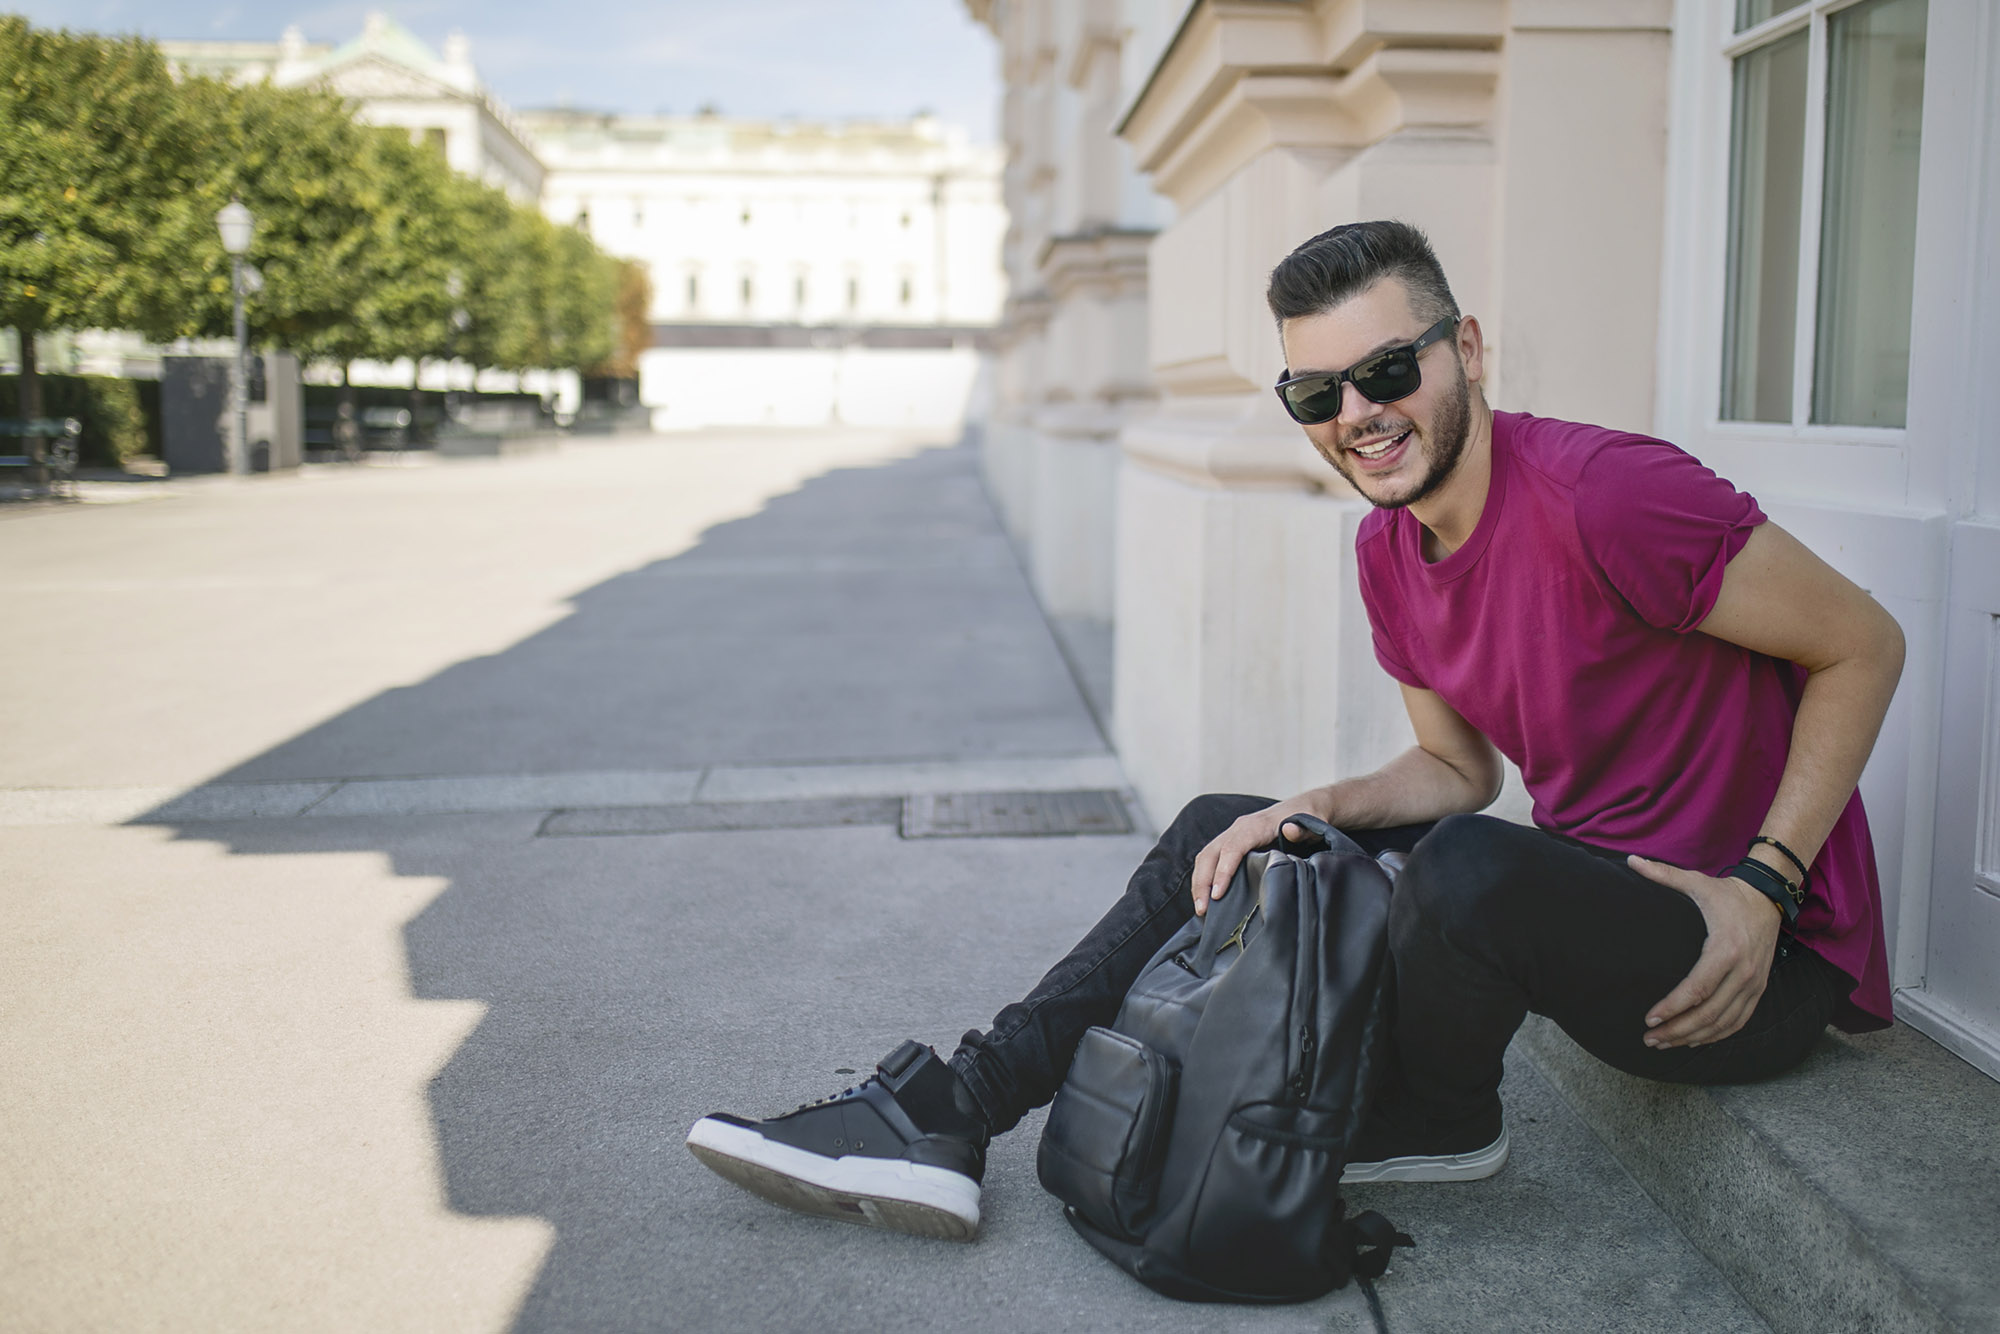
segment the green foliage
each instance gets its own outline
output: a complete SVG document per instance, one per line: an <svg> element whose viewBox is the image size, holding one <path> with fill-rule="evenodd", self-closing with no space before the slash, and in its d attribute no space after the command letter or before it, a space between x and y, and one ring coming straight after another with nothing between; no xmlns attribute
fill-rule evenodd
<svg viewBox="0 0 2000 1334"><path fill-rule="evenodd" d="M246 304L253 341L283 346L310 360L464 357L477 365L516 369L593 366L613 355L618 267L579 232L556 226L495 188L455 175L434 147L413 144L405 131L357 125L351 107L323 92L191 79L175 85L151 43L45 31L0 17L0 323L27 328L125 327L157 339L231 332L231 270L213 219L230 197L240 198L257 220L249 257L262 273L265 287Z"/></svg>
<svg viewBox="0 0 2000 1334"><path fill-rule="evenodd" d="M614 303L614 345L611 356L588 369L590 374L629 379L637 377L640 354L651 345L652 331L650 316L653 293L648 267L641 260L616 261L616 293Z"/></svg>
<svg viewBox="0 0 2000 1334"><path fill-rule="evenodd" d="M76 417L83 429L78 443L81 462L87 466L115 467L152 449L138 383L110 376L41 375L42 415L54 418ZM19 414L19 376L0 377L0 417L15 417ZM19 440L9 440L7 445L18 446Z"/></svg>
<svg viewBox="0 0 2000 1334"><path fill-rule="evenodd" d="M377 198L359 169L368 139L342 102L321 92L256 85L239 88L195 78L182 86L194 120L207 127L211 149L198 177L186 183L176 221L185 238L182 263L193 281L183 332L222 337L231 332L232 302L229 259L221 245L214 216L232 197L241 199L257 221L248 258L264 276L264 289L247 302L253 337L278 343L307 357L368 355L369 341L358 327L367 292L366 257L372 246Z"/></svg>
<svg viewBox="0 0 2000 1334"><path fill-rule="evenodd" d="M111 39L35 29L17 16L0 16L0 323L26 329L96 326L130 328L158 338L176 334L189 279L172 227L163 223L176 184L186 178L201 150L180 97L154 45L135 38Z"/></svg>

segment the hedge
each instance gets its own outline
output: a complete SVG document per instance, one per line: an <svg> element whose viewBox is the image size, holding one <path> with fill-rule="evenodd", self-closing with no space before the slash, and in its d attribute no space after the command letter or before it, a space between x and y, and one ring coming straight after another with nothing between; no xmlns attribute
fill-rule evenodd
<svg viewBox="0 0 2000 1334"><path fill-rule="evenodd" d="M139 455L159 452L151 437L142 389L158 387L121 377L41 374L42 416L55 418L74 417L81 423L80 460L84 466L117 467ZM19 418L19 376L0 376L0 418ZM12 439L0 441L0 452L14 452L22 443Z"/></svg>

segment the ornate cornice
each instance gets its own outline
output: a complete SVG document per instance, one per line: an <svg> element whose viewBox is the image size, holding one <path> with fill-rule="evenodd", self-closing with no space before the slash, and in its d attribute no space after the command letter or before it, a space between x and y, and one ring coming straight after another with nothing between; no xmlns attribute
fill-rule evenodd
<svg viewBox="0 0 2000 1334"><path fill-rule="evenodd" d="M1084 290L1113 296L1145 293L1150 243L1155 233L1152 229L1095 228L1089 231L1048 238L1037 255L1037 269L1049 294L1058 302Z"/></svg>
<svg viewBox="0 0 2000 1334"><path fill-rule="evenodd" d="M1507 13L1505 0L1198 0L1118 127L1158 190L1188 208L1257 154L1272 148L1352 152L1396 133L1482 133L1492 120Z"/></svg>

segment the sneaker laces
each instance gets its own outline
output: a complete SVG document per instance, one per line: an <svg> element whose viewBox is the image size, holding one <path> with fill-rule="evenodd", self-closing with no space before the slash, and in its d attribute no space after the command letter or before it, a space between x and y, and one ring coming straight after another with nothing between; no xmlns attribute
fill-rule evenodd
<svg viewBox="0 0 2000 1334"><path fill-rule="evenodd" d="M870 1075L858 1084L835 1094L825 1096L799 1105L789 1115L832 1104L851 1097L868 1085L878 1083L880 1076Z"/></svg>

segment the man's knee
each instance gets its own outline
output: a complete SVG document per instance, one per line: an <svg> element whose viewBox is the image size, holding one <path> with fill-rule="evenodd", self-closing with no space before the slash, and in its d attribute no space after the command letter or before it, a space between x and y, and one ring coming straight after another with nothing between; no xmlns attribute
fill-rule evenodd
<svg viewBox="0 0 2000 1334"><path fill-rule="evenodd" d="M1392 939L1422 928L1451 937L1465 931L1483 932L1503 920L1508 910L1505 902L1519 856L1522 835L1535 833L1508 821L1477 814L1456 814L1443 819L1415 845L1398 879L1391 912Z"/></svg>

